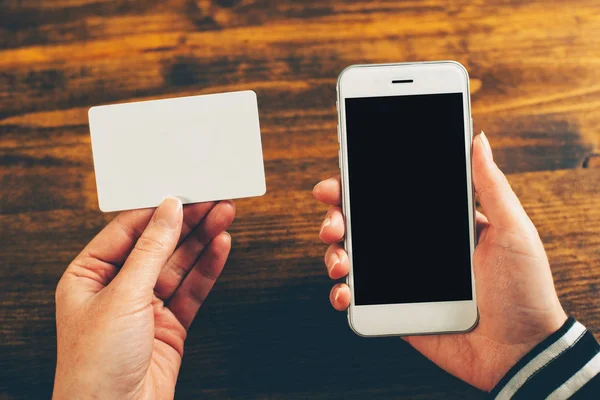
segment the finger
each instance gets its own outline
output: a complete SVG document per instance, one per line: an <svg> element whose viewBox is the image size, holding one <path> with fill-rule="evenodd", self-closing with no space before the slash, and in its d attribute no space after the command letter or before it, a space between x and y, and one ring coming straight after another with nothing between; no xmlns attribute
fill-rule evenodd
<svg viewBox="0 0 600 400"><path fill-rule="evenodd" d="M314 187L313 192L314 197L319 201L323 202L330 205L341 205L341 187L340 176L338 175L327 179L320 182Z"/></svg>
<svg viewBox="0 0 600 400"><path fill-rule="evenodd" d="M125 260L146 227L153 214L154 209L143 209L123 212L116 217L89 243L67 268L57 289L57 295L71 293L80 299L85 300L87 295L92 295L98 292L111 282L118 272L118 268ZM77 284L68 283L72 277L77 278Z"/></svg>
<svg viewBox="0 0 600 400"><path fill-rule="evenodd" d="M321 226L319 236L323 242L328 244L342 240L345 234L345 227L344 218L340 207L332 206L328 212Z"/></svg>
<svg viewBox="0 0 600 400"><path fill-rule="evenodd" d="M487 218L487 217L478 211L476 213L476 237L479 241L483 240L482 234L484 230L485 229L489 226L489 222Z"/></svg>
<svg viewBox="0 0 600 400"><path fill-rule="evenodd" d="M186 205L183 208L183 217L182 230L178 244L181 244L187 237L198 225L213 208L216 204L216 202L205 202L203 203L198 203Z"/></svg>
<svg viewBox="0 0 600 400"><path fill-rule="evenodd" d="M176 198L167 198L162 202L153 215L147 227L138 240L119 273L109 286L121 288L126 292L134 296L141 294L147 294L152 295L159 273L175 249L181 232L183 215L181 201Z"/></svg>
<svg viewBox="0 0 600 400"><path fill-rule="evenodd" d="M476 224L478 225L489 224L489 222L486 216L480 212L478 211L476 211Z"/></svg>
<svg viewBox="0 0 600 400"><path fill-rule="evenodd" d="M139 210L125 211L116 216L83 250L80 255L83 256L100 260L107 263L118 266L122 265L133 248L153 215L155 209L141 209Z"/></svg>
<svg viewBox="0 0 600 400"><path fill-rule="evenodd" d="M347 254L342 245L338 243L333 243L335 244L330 245L325 255L325 263L328 273L329 277L332 279L339 279L344 277L349 274L350 264L349 259Z"/></svg>
<svg viewBox="0 0 600 400"><path fill-rule="evenodd" d="M79 277L88 277L90 285L81 288L94 294L110 283L117 273L119 267L123 264L152 217L156 209L142 209L122 212L109 223L84 249L67 268L65 275L74 274ZM190 230L189 226L195 226L212 207L214 203L199 203L184 207L184 221L180 240L183 240Z"/></svg>
<svg viewBox="0 0 600 400"><path fill-rule="evenodd" d="M335 285L332 289L330 293L330 301L334 309L338 311L345 311L349 307L350 303L351 295L350 290L347 284L343 283L340 283Z"/></svg>
<svg viewBox="0 0 600 400"><path fill-rule="evenodd" d="M232 201L223 201L218 203L180 245L169 259L159 275L155 289L155 294L162 299L167 299L172 296L175 291L189 272L205 247L220 233L228 229L235 217L235 207Z"/></svg>
<svg viewBox="0 0 600 400"><path fill-rule="evenodd" d="M231 236L226 232L222 232L211 241L168 303L169 308L184 327L188 330L192 322L200 307L207 297L211 290L216 280L222 271L228 256L231 246Z"/></svg>
<svg viewBox="0 0 600 400"><path fill-rule="evenodd" d="M490 224L497 228L509 230L518 230L526 227L530 228L531 222L505 176L494 161L490 145L484 133L483 132L475 138L473 145L473 178L477 195Z"/></svg>

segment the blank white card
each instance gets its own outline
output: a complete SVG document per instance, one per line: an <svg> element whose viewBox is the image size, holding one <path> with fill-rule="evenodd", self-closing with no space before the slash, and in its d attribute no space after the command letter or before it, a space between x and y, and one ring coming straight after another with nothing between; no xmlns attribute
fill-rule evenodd
<svg viewBox="0 0 600 400"><path fill-rule="evenodd" d="M184 203L190 203L259 196L266 192L265 177L256 94L252 90L93 107L89 111L89 118L94 164L100 209L105 212L158 206L166 196L177 196Z"/></svg>

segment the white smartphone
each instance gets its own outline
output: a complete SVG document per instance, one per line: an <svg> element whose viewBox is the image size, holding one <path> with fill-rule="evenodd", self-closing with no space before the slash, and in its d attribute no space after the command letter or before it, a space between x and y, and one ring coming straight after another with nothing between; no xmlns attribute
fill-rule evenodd
<svg viewBox="0 0 600 400"><path fill-rule="evenodd" d="M348 315L350 327L360 336L434 334L467 331L475 327L478 319L472 261L475 244L475 212L471 170L472 125L468 73L460 63L450 61L351 66L342 71L338 79L338 133L343 205L346 225L345 245L350 261L350 271L347 281L352 295Z"/></svg>

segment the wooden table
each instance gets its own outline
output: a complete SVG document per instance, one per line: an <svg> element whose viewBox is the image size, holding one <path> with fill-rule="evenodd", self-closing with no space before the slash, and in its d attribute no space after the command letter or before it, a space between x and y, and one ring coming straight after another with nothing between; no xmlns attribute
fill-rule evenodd
<svg viewBox="0 0 600 400"><path fill-rule="evenodd" d="M318 242L318 227L326 208L312 200L311 189L319 179L337 173L335 91L336 75L348 64L419 60L456 59L471 71L475 129L486 129L497 158L540 231L548 251L560 296L566 310L600 334L600 171L597 153L600 139L600 4L595 0L378 1L154 0L0 0L0 399L49 398L55 363L54 287L69 261L113 216L98 212L86 109L99 104L246 89L255 89L259 99L268 190L266 197L238 201L238 217L231 231L235 245L225 272L191 329L177 391L177 398L333 398L480 399L484 394L444 373L397 338L362 340L349 331L344 314L334 312L328 304L329 282L321 259L326 247Z"/></svg>

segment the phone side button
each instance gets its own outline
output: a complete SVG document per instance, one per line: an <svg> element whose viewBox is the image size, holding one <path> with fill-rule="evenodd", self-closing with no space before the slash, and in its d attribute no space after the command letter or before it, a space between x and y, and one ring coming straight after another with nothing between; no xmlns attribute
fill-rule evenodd
<svg viewBox="0 0 600 400"><path fill-rule="evenodd" d="M338 166L341 171L341 150L342 149L338 150Z"/></svg>
<svg viewBox="0 0 600 400"><path fill-rule="evenodd" d="M338 144L342 143L341 142L341 133L339 124L336 125L337 132L337 136Z"/></svg>
<svg viewBox="0 0 600 400"><path fill-rule="evenodd" d="M473 138L474 134L473 129L473 118L471 118L470 121L471 134L471 138Z"/></svg>

